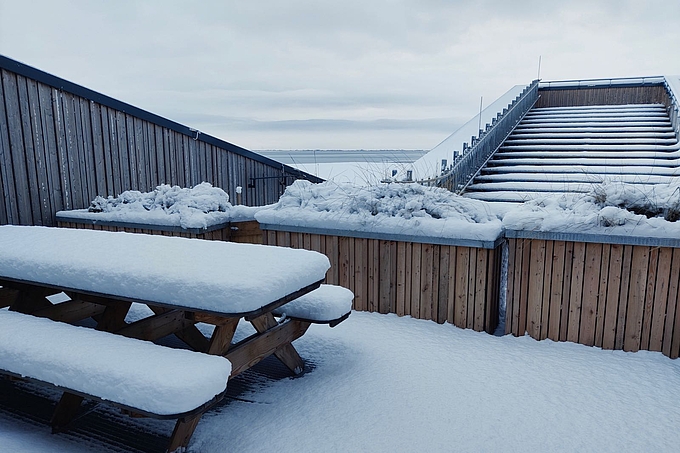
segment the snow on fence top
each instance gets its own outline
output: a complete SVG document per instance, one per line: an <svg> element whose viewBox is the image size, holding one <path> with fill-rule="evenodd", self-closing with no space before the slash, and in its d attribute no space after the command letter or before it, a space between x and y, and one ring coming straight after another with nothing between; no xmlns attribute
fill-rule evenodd
<svg viewBox="0 0 680 453"><path fill-rule="evenodd" d="M204 181L192 188L184 188L164 184L157 186L155 190L144 193L133 190L125 191L117 197L110 196L106 198L97 195L88 209L58 212L57 217L66 216L70 219L94 220L107 222L130 223L163 226L174 226L186 229L204 229L231 221L252 220L258 208L243 206L233 206L229 201L229 196L225 191Z"/></svg>
<svg viewBox="0 0 680 453"><path fill-rule="evenodd" d="M0 277L41 283L67 289L79 290L224 314L244 314L258 310L268 304L324 278L330 264L326 256L313 251L249 244L116 232L8 225L0 227Z"/></svg>
<svg viewBox="0 0 680 453"><path fill-rule="evenodd" d="M445 189L409 184L394 183L369 186L359 186L329 182L315 184L299 179L288 187L278 203L254 214L259 223L331 230L337 230L428 238L464 239L482 241L495 241L503 231L499 213L503 211L487 203L461 197Z"/></svg>
<svg viewBox="0 0 680 453"><path fill-rule="evenodd" d="M674 182L667 184L646 185L606 181L599 184L594 184L590 194L567 194L550 196L526 202L508 211L503 218L503 225L506 230L564 233L578 233L639 238L665 238L680 243L680 178L675 178Z"/></svg>
<svg viewBox="0 0 680 453"><path fill-rule="evenodd" d="M222 200L228 199L226 193L205 183L191 189L163 186L148 194L129 191L117 199L95 199L92 206L102 206L102 212L73 211L63 212L70 217L75 212L91 220L107 220L114 216L116 220L146 224L172 224L178 217L177 211L188 210L194 225L206 225L218 214L235 221L245 217L238 212L246 212L250 219L255 217L266 229L270 226L298 231L371 237L391 237L395 240L405 240L462 245L472 241L471 246L491 247L506 229L543 232L574 233L680 239L680 178L674 178L673 182L666 184L632 184L608 181L593 184L589 194L547 195L522 204L500 204L465 198L440 188L398 183L359 186L347 183L340 184L330 181L318 185L300 179L289 186L276 204L255 208L225 205L225 211L219 211L220 204L207 194L224 193ZM181 209L166 200L176 200L169 194L181 194ZM212 212L205 207L216 207Z"/></svg>

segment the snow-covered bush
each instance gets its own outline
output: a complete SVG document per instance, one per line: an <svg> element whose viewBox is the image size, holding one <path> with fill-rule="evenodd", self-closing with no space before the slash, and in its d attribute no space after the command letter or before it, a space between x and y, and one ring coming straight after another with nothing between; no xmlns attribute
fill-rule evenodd
<svg viewBox="0 0 680 453"><path fill-rule="evenodd" d="M595 186L591 194L597 204L604 208L613 206L629 210L637 214L644 215L649 218L662 216L666 220L673 222L680 220L680 177L678 182L667 184L658 184L654 185L618 183L606 182Z"/></svg>
<svg viewBox="0 0 680 453"><path fill-rule="evenodd" d="M507 212L502 220L505 228L520 230L575 232L594 232L618 234L631 234L639 236L676 237L680 234L680 181L669 184L646 185L606 181L593 186L591 193L551 195L529 201Z"/></svg>
<svg viewBox="0 0 680 453"><path fill-rule="evenodd" d="M314 184L300 179L288 187L278 203L269 209L258 212L255 217L259 222L323 228L334 228L350 230L446 237L495 239L501 231L500 213L488 203L461 197L445 189L411 184L394 183L365 186L329 182Z"/></svg>
<svg viewBox="0 0 680 453"><path fill-rule="evenodd" d="M231 207L228 194L220 188L214 187L209 182L203 182L192 188L183 188L166 184L159 185L153 191L144 193L139 191L129 190L122 193L117 197L110 196L106 198L98 196L92 201L88 211L93 212L111 212L122 209L123 205L127 209L148 211L160 209L165 211L169 214L195 210L205 213L214 212L225 212Z"/></svg>
<svg viewBox="0 0 680 453"><path fill-rule="evenodd" d="M83 210L68 211L68 217L101 221L132 223L165 226L177 226L188 229L204 228L232 221L252 220L256 211L263 207L232 206L229 202L229 195L223 190L204 181L192 188L185 188L163 184L156 187L153 191L147 192L128 190L115 197L110 196L106 198L98 196L91 202L89 209Z"/></svg>

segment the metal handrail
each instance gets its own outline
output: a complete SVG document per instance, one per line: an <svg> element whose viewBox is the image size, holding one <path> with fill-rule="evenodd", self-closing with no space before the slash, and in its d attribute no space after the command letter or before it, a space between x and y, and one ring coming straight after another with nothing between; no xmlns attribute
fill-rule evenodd
<svg viewBox="0 0 680 453"><path fill-rule="evenodd" d="M471 142L472 146L463 145L463 155L455 159L452 167L446 173L434 178L418 181L422 184L445 187L454 192L461 193L465 189L507 138L517 125L538 100L538 80L534 80L531 84L526 87L519 96L512 101L508 108L503 109L490 124L486 123L486 128L480 131L478 137L473 136Z"/></svg>
<svg viewBox="0 0 680 453"><path fill-rule="evenodd" d="M674 92L671 88L666 78L664 76L664 83L663 83L671 102L671 106L669 108L669 114L674 131L675 130L677 139L680 139L680 104Z"/></svg>
<svg viewBox="0 0 680 453"><path fill-rule="evenodd" d="M648 84L653 85L665 83L665 76L648 76L644 77L631 77L609 78L577 79L550 81L540 81L540 89L548 88L547 89L554 87L557 88L563 84L569 87L609 86L613 86L613 82L619 82L616 84L622 84L629 83L639 85L644 85Z"/></svg>

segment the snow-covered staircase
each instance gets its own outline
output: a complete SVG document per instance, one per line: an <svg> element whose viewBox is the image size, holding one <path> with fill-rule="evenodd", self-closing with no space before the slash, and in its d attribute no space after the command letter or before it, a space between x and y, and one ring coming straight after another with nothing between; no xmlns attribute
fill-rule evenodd
<svg viewBox="0 0 680 453"><path fill-rule="evenodd" d="M579 192L591 192L593 184L608 180L639 184L669 183L672 177L680 176L680 146L664 104L633 104L629 105L599 105L579 107L532 108L467 189L465 196L489 201L520 202L550 193Z"/></svg>

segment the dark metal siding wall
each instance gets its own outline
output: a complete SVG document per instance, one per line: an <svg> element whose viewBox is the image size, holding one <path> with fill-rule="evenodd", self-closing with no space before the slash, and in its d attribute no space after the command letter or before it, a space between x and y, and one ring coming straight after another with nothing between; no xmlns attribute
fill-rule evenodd
<svg viewBox="0 0 680 453"><path fill-rule="evenodd" d="M95 196L117 195L128 189L148 191L163 183L187 187L206 181L225 190L235 202L236 186L243 187L243 205L261 205L276 202L287 185L297 178L321 181L315 177L211 136L197 133L187 127L0 56L0 224L55 225L54 215L56 211L85 208Z"/></svg>
<svg viewBox="0 0 680 453"><path fill-rule="evenodd" d="M613 105L657 103L669 106L671 102L666 89L661 83L657 85L635 86L575 87L563 88L539 88L539 98L535 106L537 108L600 105Z"/></svg>

